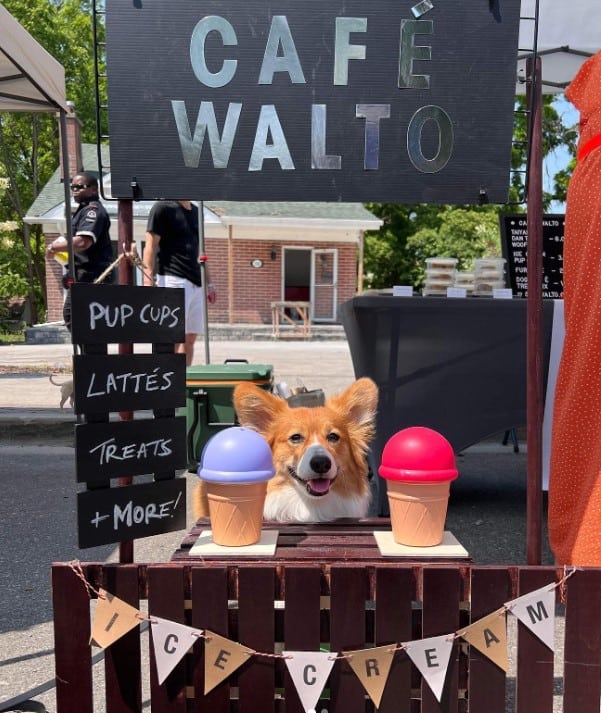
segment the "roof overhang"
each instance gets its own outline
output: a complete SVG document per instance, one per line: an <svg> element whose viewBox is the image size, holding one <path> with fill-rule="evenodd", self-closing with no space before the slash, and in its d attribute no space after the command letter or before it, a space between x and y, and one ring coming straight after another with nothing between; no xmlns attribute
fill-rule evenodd
<svg viewBox="0 0 601 713"><path fill-rule="evenodd" d="M289 229L328 230L335 231L358 231L377 230L383 225L383 221L379 219L354 220L318 218L273 217L253 216L233 216L222 215L221 219L224 225L234 227L250 226L279 227Z"/></svg>
<svg viewBox="0 0 601 713"><path fill-rule="evenodd" d="M20 24L0 3L0 112L31 112L68 111L66 101L64 69Z"/></svg>

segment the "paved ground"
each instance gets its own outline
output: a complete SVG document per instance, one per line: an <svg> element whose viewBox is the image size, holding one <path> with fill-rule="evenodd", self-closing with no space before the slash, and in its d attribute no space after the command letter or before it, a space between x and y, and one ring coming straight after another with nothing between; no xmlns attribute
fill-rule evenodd
<svg viewBox="0 0 601 713"><path fill-rule="evenodd" d="M117 549L110 546L81 551L76 546L74 507L76 487L74 475L73 434L74 414L67 408L59 409L60 389L49 381L49 374L56 374L56 381L66 380L71 361L71 345L0 345L0 457L4 494L0 502L0 573L0 699L0 704L53 678L51 612L48 581L49 564L54 560L117 560ZM469 449L457 457L460 476L453 486L447 524L478 564L525 564L525 480L526 466L525 445L521 442L519 454L514 454L511 446L502 446L500 437ZM221 363L226 359L245 359L252 364L271 364L275 381L284 381L291 385L303 384L309 389L323 388L327 395L341 391L355 379L348 346L345 340L304 342L240 341L211 341L210 362ZM180 532L138 541L135 547L135 561L167 561L186 532ZM53 711L53 691L33 695ZM195 364L205 364L203 343L198 342ZM543 563L551 564L552 558L545 543ZM194 486L195 476L186 474L189 489ZM193 524L189 513L188 528Z"/></svg>

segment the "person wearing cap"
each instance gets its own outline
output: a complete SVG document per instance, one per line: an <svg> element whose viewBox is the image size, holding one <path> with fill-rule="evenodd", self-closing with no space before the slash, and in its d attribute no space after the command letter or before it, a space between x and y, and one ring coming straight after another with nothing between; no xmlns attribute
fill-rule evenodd
<svg viewBox="0 0 601 713"><path fill-rule="evenodd" d="M156 202L151 209L148 219L145 245L143 253L144 273L144 285L151 286L155 284L154 272L157 261L156 284L161 287L171 287L185 289L185 342L176 346L176 352L185 354L187 366L191 365L193 359L195 342L198 335L204 333L204 296L199 258L199 209L188 200L166 200ZM216 292L206 265L205 272L207 280L207 294L210 304L216 301Z"/></svg>
<svg viewBox="0 0 601 713"><path fill-rule="evenodd" d="M110 217L99 199L97 178L90 172L80 172L71 181L70 188L74 199L78 206L72 218L72 243L74 267L74 274L71 279L67 270L63 277L63 285L66 290L63 312L66 327L70 330L71 322L71 303L69 287L73 281L92 283L114 262L110 236ZM68 250L67 239L60 235L47 248L48 258ZM103 282L112 282L112 276L110 272Z"/></svg>

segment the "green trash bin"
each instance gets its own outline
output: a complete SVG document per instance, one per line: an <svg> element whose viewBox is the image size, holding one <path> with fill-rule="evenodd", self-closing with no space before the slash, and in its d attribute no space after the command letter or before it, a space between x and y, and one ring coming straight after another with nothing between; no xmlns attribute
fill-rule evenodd
<svg viewBox="0 0 601 713"><path fill-rule="evenodd" d="M225 364L213 364L188 367L186 374L186 393L187 447L188 471L197 472L199 459L204 446L211 436L225 428L236 425L236 419L232 400L234 388L241 382L252 382L266 390L271 390L273 383L272 365L250 364L243 360L226 360Z"/></svg>

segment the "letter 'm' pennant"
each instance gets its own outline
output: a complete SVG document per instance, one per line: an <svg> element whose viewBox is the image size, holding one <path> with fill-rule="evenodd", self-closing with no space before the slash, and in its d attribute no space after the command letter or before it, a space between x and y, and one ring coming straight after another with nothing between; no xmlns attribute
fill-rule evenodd
<svg viewBox="0 0 601 713"><path fill-rule="evenodd" d="M139 610L124 601L100 588L92 626L90 644L106 648L137 626L146 618Z"/></svg>
<svg viewBox="0 0 601 713"><path fill-rule="evenodd" d="M549 584L539 589L515 599L505 604L508 610L514 615L525 625L550 649L554 652L555 606L555 584Z"/></svg>
<svg viewBox="0 0 601 713"><path fill-rule="evenodd" d="M500 668L507 673L508 667L507 628L505 607L494 612L478 620L467 627L457 632L457 634L491 660Z"/></svg>
<svg viewBox="0 0 601 713"><path fill-rule="evenodd" d="M383 693L394 657L395 644L367 649L344 652L349 658L349 664L361 682L376 707L379 707Z"/></svg>
<svg viewBox="0 0 601 713"><path fill-rule="evenodd" d="M163 683L170 673L198 639L202 631L168 620L159 617L153 616L150 621L159 685Z"/></svg>
<svg viewBox="0 0 601 713"><path fill-rule="evenodd" d="M336 654L331 652L283 651L284 659L292 680L295 685L301 703L306 713L314 712L315 708L335 661Z"/></svg>
<svg viewBox="0 0 601 713"><path fill-rule="evenodd" d="M420 672L436 698L440 703L453 644L453 633L441 636L408 642L402 644L408 655Z"/></svg>
<svg viewBox="0 0 601 713"><path fill-rule="evenodd" d="M205 630L205 694L214 688L248 660L255 651L239 644L208 630Z"/></svg>

